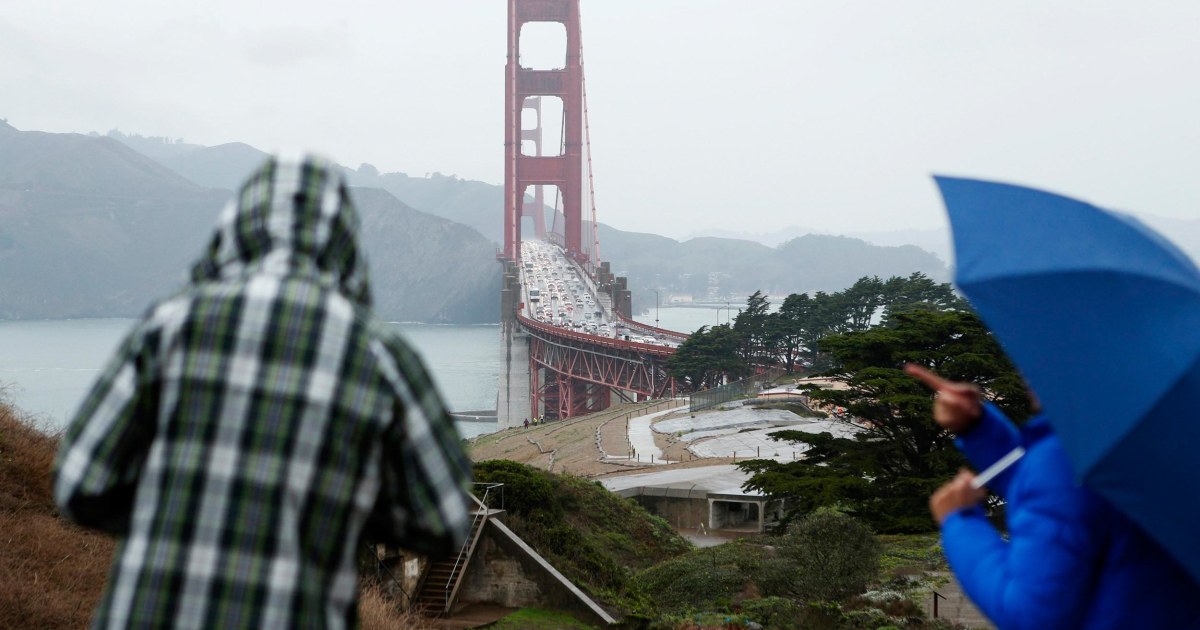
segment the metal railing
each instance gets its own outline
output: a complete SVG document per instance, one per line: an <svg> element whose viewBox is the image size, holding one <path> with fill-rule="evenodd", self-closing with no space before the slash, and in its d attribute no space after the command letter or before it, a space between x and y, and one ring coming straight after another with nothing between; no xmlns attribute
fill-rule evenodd
<svg viewBox="0 0 1200 630"><path fill-rule="evenodd" d="M706 390L693 393L689 396L690 410L696 411L713 407L733 400L742 398L761 389L763 384L775 380L787 372L781 367L773 367L747 378Z"/></svg>
<svg viewBox="0 0 1200 630"><path fill-rule="evenodd" d="M476 482L472 484L477 488L469 496L478 505L470 528L468 537L459 553L448 577L445 587L445 599L443 611L448 612L452 601L461 583L460 568L468 560L477 540L480 535L482 521L488 517L488 498L491 491L497 488L502 488L504 484ZM475 495L481 487L483 492L482 498Z"/></svg>

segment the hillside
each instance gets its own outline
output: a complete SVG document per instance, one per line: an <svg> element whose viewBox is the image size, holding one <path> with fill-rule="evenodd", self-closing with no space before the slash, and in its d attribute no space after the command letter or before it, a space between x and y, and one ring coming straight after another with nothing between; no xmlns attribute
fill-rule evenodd
<svg viewBox="0 0 1200 630"><path fill-rule="evenodd" d="M4 543L0 552L0 628L86 628L106 582L109 563L114 547L113 539L77 527L59 518L52 499L52 464L58 440L38 431L18 417L18 411L0 402L0 526Z"/></svg>
<svg viewBox="0 0 1200 630"><path fill-rule="evenodd" d="M512 461L493 460L477 463L474 470L477 483L504 483L502 496L504 513L501 520L572 581L609 606L628 611L646 606L653 594L638 589L631 581L631 571L641 570L689 551L693 546L673 530L663 519L653 516L635 502L623 499L603 488L600 484L577 476L557 474Z"/></svg>
<svg viewBox="0 0 1200 630"><path fill-rule="evenodd" d="M847 237L810 234L793 239L775 248L751 241L700 236L681 243L661 236L624 232L601 224L600 239L605 259L614 260L614 273L629 276L635 311L654 307L654 286L701 297L712 291L740 302L757 289L781 298L790 293L843 290L863 276L877 275L884 278L896 275L906 276L919 270L939 283L949 280L948 269L936 256L914 246L884 247Z"/></svg>
<svg viewBox="0 0 1200 630"><path fill-rule="evenodd" d="M230 190L201 186L111 137L24 132L0 122L0 269L0 319L15 319L137 316L153 301L178 288L191 261L198 255L218 212L231 196ZM388 320L451 323L493 322L497 320L499 273L491 243L467 227L412 209L382 191L355 190L365 226L364 246L371 261L379 314ZM161 143L166 158L206 168L215 179L222 169L250 174L249 160L261 155L243 144L209 148Z"/></svg>
<svg viewBox="0 0 1200 630"><path fill-rule="evenodd" d="M495 246L467 226L414 210L382 189L356 188L351 191L362 216L363 241L369 260L377 313L395 321L419 321L429 323L491 323L499 320L499 288L502 268L495 260Z"/></svg>
<svg viewBox="0 0 1200 630"><path fill-rule="evenodd" d="M6 272L0 275L0 319L15 319L126 316L138 315L152 299L176 288L187 265L198 252L227 193L201 187L110 138L17 131L8 126L0 132L0 267Z"/></svg>

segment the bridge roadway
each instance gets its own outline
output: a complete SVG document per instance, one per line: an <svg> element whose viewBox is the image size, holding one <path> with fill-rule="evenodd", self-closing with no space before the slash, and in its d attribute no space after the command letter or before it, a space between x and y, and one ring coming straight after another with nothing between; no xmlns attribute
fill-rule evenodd
<svg viewBox="0 0 1200 630"><path fill-rule="evenodd" d="M612 308L609 296L597 290L594 280L558 247L548 242L525 240L521 247L522 258L518 266L521 285L521 300L516 319L529 340L530 390L531 415L556 419L602 410L615 400L627 402L675 395L675 382L666 374L665 363L687 335L645 325L623 316Z"/></svg>
<svg viewBox="0 0 1200 630"><path fill-rule="evenodd" d="M523 294L521 317L562 329L562 333L575 332L590 337L598 344L611 347L668 348L667 356L687 338L686 334L650 326L622 316L613 310L608 296L598 291L592 278L556 245L540 240L524 240L522 244L522 263L519 268ZM630 346L605 344L605 338L635 344ZM648 350L660 354L660 350Z"/></svg>

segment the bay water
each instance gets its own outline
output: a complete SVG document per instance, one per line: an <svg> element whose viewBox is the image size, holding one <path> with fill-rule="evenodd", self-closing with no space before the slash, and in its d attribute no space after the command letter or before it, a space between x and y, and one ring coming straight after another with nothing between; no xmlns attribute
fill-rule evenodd
<svg viewBox="0 0 1200 630"><path fill-rule="evenodd" d="M0 321L0 398L33 417L44 430L53 431L63 428L121 341L136 322L132 319L72 319L60 320ZM500 327L493 325L460 326L394 323L397 329L422 356L450 410L456 412L493 411L496 404L501 355ZM636 317L638 321L654 325L656 314L661 327L682 332L691 332L703 325L722 323L730 317L728 309L665 307ZM495 422L457 422L456 427L465 438L497 430Z"/></svg>
<svg viewBox="0 0 1200 630"><path fill-rule="evenodd" d="M121 341L137 321L132 319L75 319L68 320L0 321L0 397L25 413L32 415L41 428L51 432L63 428ZM448 407L455 412L495 410L500 359L500 333L497 325L459 326L397 323L393 324L424 359ZM463 437L471 437L496 430L495 422L457 422L456 426Z"/></svg>

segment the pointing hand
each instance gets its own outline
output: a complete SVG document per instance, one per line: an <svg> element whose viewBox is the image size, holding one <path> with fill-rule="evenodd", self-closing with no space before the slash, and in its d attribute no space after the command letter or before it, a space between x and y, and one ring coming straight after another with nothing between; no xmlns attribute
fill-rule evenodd
<svg viewBox="0 0 1200 630"><path fill-rule="evenodd" d="M982 413L982 397L979 387L973 384L947 380L924 367L913 363L907 363L904 371L935 391L933 411L934 418L938 425L947 430L957 434L967 431L977 422Z"/></svg>

